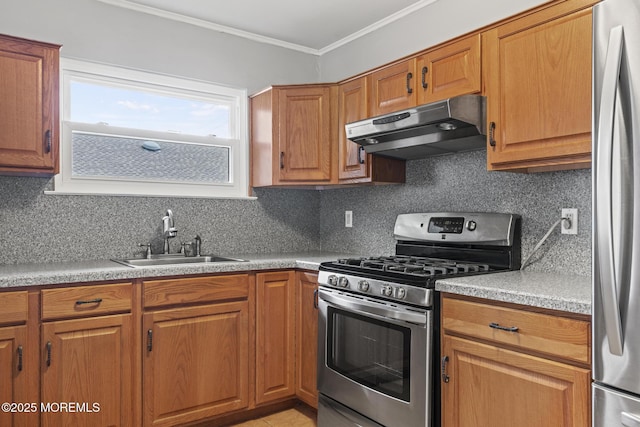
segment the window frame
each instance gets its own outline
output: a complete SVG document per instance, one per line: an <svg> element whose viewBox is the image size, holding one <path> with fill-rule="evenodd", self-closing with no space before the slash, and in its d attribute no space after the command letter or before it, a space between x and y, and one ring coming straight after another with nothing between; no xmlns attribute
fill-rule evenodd
<svg viewBox="0 0 640 427"><path fill-rule="evenodd" d="M208 82L65 58L61 58L60 88L61 131L60 140L60 173L54 177L54 190L46 193L59 194L77 194L193 197L206 198L254 198L248 196L249 183L248 104L247 90L222 86ZM230 103L231 132L237 137L230 139L207 136L194 136L177 133L152 131L119 127L100 124L75 123L70 121L70 81L74 80L101 83L123 83L135 88L160 93L194 96L202 96L204 100L222 99ZM209 145L229 147L229 183L202 183L119 178L81 177L72 175L72 134L74 130L78 131L126 137L156 139L169 141L203 143Z"/></svg>

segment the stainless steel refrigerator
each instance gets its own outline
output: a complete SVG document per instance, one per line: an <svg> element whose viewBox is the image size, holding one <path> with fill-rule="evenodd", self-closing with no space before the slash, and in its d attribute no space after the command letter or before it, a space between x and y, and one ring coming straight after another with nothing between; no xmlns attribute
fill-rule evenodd
<svg viewBox="0 0 640 427"><path fill-rule="evenodd" d="M593 8L593 211L594 215L593 262L593 426L603 427L630 426L640 427L640 0L605 0Z"/></svg>

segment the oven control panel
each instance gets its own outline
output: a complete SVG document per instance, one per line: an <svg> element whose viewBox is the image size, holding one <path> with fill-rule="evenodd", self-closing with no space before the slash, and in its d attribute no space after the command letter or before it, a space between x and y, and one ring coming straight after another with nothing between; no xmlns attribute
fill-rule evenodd
<svg viewBox="0 0 640 427"><path fill-rule="evenodd" d="M412 286L394 283L376 279L365 278L344 274L325 271L320 271L318 278L318 285L345 290L357 294L361 294L400 302L404 302L429 308L432 304L432 290L419 287Z"/></svg>

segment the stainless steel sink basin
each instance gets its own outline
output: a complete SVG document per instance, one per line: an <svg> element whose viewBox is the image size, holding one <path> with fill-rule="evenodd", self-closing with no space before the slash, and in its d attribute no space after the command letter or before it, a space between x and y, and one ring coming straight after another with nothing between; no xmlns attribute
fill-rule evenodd
<svg viewBox="0 0 640 427"><path fill-rule="evenodd" d="M188 257L181 255L155 255L150 259L146 258L130 259L113 259L112 261L131 267L159 266L164 265L198 264L207 263L232 262L247 262L248 260L210 255L211 256Z"/></svg>

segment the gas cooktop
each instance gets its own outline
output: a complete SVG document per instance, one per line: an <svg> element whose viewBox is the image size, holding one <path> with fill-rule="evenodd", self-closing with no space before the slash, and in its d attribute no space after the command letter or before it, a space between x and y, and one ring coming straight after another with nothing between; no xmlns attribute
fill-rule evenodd
<svg viewBox="0 0 640 427"><path fill-rule="evenodd" d="M340 288L345 291L380 297L395 297L399 291L402 296L407 295L407 287L432 289L438 279L520 269L520 217L514 214L492 213L424 213L398 215L395 225L396 255L338 259L320 264L319 285Z"/></svg>

